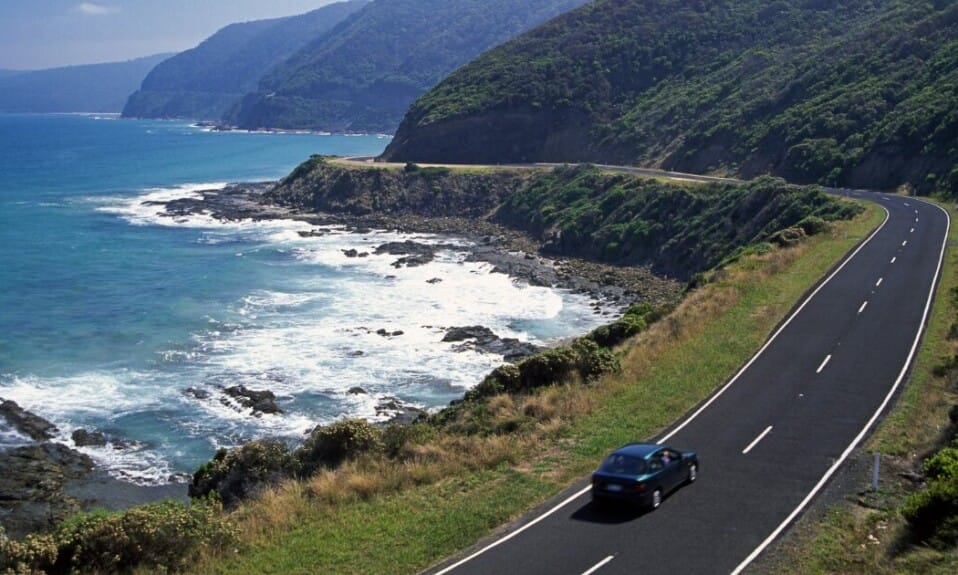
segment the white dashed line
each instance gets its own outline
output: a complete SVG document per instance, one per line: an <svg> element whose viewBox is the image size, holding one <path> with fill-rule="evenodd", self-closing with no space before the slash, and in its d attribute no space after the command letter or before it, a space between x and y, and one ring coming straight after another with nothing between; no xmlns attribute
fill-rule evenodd
<svg viewBox="0 0 958 575"><path fill-rule="evenodd" d="M747 454L774 428L770 425L743 450L741 454Z"/></svg>
<svg viewBox="0 0 958 575"><path fill-rule="evenodd" d="M875 287L879 287L882 283L883 282L883 278L879 278L876 283L875 286Z"/></svg>
<svg viewBox="0 0 958 575"><path fill-rule="evenodd" d="M896 262L897 258L898 257L893 257L890 262L892 264L894 264Z"/></svg>
<svg viewBox="0 0 958 575"><path fill-rule="evenodd" d="M904 242L903 240L902 247L905 247L907 244L907 240L905 240Z"/></svg>
<svg viewBox="0 0 958 575"><path fill-rule="evenodd" d="M911 228L910 231L910 233L914 233L915 229L916 228Z"/></svg>
<svg viewBox="0 0 958 575"><path fill-rule="evenodd" d="M868 304L868 301L865 301L861 306L858 311L858 314L861 314L866 308Z"/></svg>
<svg viewBox="0 0 958 575"><path fill-rule="evenodd" d="M610 555L582 574L583 575L590 575L594 573L599 569L614 559L614 556Z"/></svg>
<svg viewBox="0 0 958 575"><path fill-rule="evenodd" d="M905 207L909 207L910 205L909 203L905 202L904 205Z"/></svg>
<svg viewBox="0 0 958 575"><path fill-rule="evenodd" d="M826 366L830 361L832 357L832 355L828 355L823 361L816 371L816 373L821 373Z"/></svg>

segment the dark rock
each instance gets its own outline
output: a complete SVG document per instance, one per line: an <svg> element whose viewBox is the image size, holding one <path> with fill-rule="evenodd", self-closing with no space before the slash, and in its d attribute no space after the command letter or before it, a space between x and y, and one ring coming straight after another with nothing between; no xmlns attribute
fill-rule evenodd
<svg viewBox="0 0 958 575"><path fill-rule="evenodd" d="M485 326L467 326L449 328L442 341L447 342L465 342L453 347L456 351L479 350L483 352L502 355L505 361L514 362L539 352L541 348L530 343L520 341L514 338L501 338Z"/></svg>
<svg viewBox="0 0 958 575"><path fill-rule="evenodd" d="M391 264L394 267L398 269L402 267L416 267L430 263L434 258L433 256L421 255L404 256Z"/></svg>
<svg viewBox="0 0 958 575"><path fill-rule="evenodd" d="M276 397L274 393L268 390L259 391L251 390L242 385L225 388L224 393L235 399L244 407L252 409L254 414L274 414L283 413L283 410L278 407L275 401Z"/></svg>
<svg viewBox="0 0 958 575"><path fill-rule="evenodd" d="M356 386L351 388L350 388L347 393L351 395L364 395L369 394L363 388Z"/></svg>
<svg viewBox="0 0 958 575"><path fill-rule="evenodd" d="M409 267L414 267L427 264L434 260L436 252L446 249L457 249L456 246L447 244L433 245L422 244L409 240L402 242L391 242L378 246L374 253L378 255L386 254L393 255L400 255L405 256L390 264L394 267L399 268L404 266Z"/></svg>
<svg viewBox="0 0 958 575"><path fill-rule="evenodd" d="M211 394L208 390L190 387L183 391L185 395L201 400L205 400L211 398Z"/></svg>
<svg viewBox="0 0 958 575"><path fill-rule="evenodd" d="M456 342L463 341L467 339L475 339L481 342L486 341L486 342L494 340L498 338L492 330L484 326L476 325L477 326L454 327L448 329L442 340L444 342Z"/></svg>
<svg viewBox="0 0 958 575"><path fill-rule="evenodd" d="M364 351L360 350L356 350L348 353L348 357L360 357L364 355Z"/></svg>
<svg viewBox="0 0 958 575"><path fill-rule="evenodd" d="M422 414L426 412L422 409L409 405L397 398L387 396L380 399L375 409L378 416L389 416L389 423L402 425L412 423Z"/></svg>
<svg viewBox="0 0 958 575"><path fill-rule="evenodd" d="M391 332L383 328L379 328L375 333L383 337L395 337L403 335L405 331L399 330L391 331Z"/></svg>
<svg viewBox="0 0 958 575"><path fill-rule="evenodd" d="M909 471L900 473L900 476L912 482L917 484L921 483L925 481L925 477L921 474L913 471Z"/></svg>
<svg viewBox="0 0 958 575"><path fill-rule="evenodd" d="M299 236L304 238L319 237L325 236L328 232L325 230L316 229L318 230L300 231L298 233Z"/></svg>
<svg viewBox="0 0 958 575"><path fill-rule="evenodd" d="M45 441L53 438L58 430L56 426L44 419L23 409L16 402L5 400L0 400L0 416L4 417L11 426L20 433L29 437L35 441Z"/></svg>
<svg viewBox="0 0 958 575"><path fill-rule="evenodd" d="M96 446L105 446L107 442L106 436L101 431L94 431L90 432L85 429L78 429L73 432L71 436L74 443L77 447Z"/></svg>
<svg viewBox="0 0 958 575"><path fill-rule="evenodd" d="M358 256L358 251L355 249L343 249L345 250L341 250L346 257L350 258L354 258Z"/></svg>
<svg viewBox="0 0 958 575"><path fill-rule="evenodd" d="M437 284L442 282L443 280L440 278L434 278L427 280L426 283L431 284Z"/></svg>
<svg viewBox="0 0 958 575"><path fill-rule="evenodd" d="M19 538L31 532L45 530L79 510L79 503L64 492L66 482L88 476L94 469L93 461L87 456L58 443L46 442L10 449L0 453L0 468L3 472L0 476L0 520L9 536Z"/></svg>

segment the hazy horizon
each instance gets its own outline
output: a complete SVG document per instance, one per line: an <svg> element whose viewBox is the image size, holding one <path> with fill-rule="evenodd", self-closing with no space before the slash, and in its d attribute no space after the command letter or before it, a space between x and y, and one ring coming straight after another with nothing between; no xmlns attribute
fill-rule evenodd
<svg viewBox="0 0 958 575"><path fill-rule="evenodd" d="M0 4L0 69L22 71L123 61L159 54L180 52L192 48L221 28L233 23L302 14L338 0L206 0L99 0L95 2L81 2L74 0L6 0Z"/></svg>

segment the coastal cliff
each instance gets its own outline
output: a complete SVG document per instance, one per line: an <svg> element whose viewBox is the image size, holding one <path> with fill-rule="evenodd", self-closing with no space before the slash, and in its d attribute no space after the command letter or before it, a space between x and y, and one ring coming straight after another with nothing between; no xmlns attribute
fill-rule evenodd
<svg viewBox="0 0 958 575"><path fill-rule="evenodd" d="M788 185L782 180L767 177L745 185L676 183L621 174L608 174L593 166L570 166L549 170L458 170L407 164L404 169L346 167L316 156L299 167L266 195L269 201L301 211L387 216L453 217L493 224L524 234L543 255L571 257L620 266L648 266L654 273L686 281L753 245L764 242L788 243L793 236L817 233L828 221L852 217L860 208L827 196L820 189Z"/></svg>

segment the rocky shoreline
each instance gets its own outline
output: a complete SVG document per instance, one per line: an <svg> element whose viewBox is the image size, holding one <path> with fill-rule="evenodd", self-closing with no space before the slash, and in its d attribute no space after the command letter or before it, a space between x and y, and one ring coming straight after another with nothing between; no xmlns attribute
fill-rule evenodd
<svg viewBox="0 0 958 575"><path fill-rule="evenodd" d="M0 451L0 518L5 534L12 538L21 538L30 533L46 530L79 511L97 509L120 509L147 502L166 499L186 500L186 486L183 482L160 486L140 486L116 479L97 467L88 455L55 440L58 430L52 423L22 408L14 402L0 398L0 428L10 429L24 440L17 445ZM78 429L71 433L75 446L105 445L109 439L101 432Z"/></svg>
<svg viewBox="0 0 958 575"><path fill-rule="evenodd" d="M538 255L543 245L521 233L478 218L370 214L364 215L303 212L271 203L268 193L275 183L230 184L225 189L200 191L197 196L158 204L169 218L180 219L203 214L221 221L291 219L309 223L316 229L300 232L305 236L326 234L325 226L337 226L358 234L377 230L444 235L460 240L453 244L427 244L411 241L386 243L376 248L375 254L395 256L394 268L428 264L440 250L468 251L467 261L489 263L493 271L530 284L566 289L592 297L594 313L613 317L633 303L644 301L660 304L675 301L684 286L678 282L653 275L647 268L623 268L572 259L550 259ZM9 537L18 538L32 532L43 531L78 511L98 508L119 509L161 499L187 500L187 484L174 482L161 486L139 486L113 478L83 452L56 441L60 431L51 423L18 407L14 402L0 400L0 421L25 439L21 444L0 450L0 522ZM480 350L501 355L512 363L542 350L531 344L499 336L485 326L446 326L443 341L454 344L457 350ZM255 417L282 412L270 390L253 390L240 386L218 389L219 400ZM394 397L382 397L375 410L392 422L410 422L423 411ZM96 430L77 429L71 435L74 446L122 444L122 440L108 438ZM210 400L209 391L189 388L184 393L199 400ZM342 250L345 258L370 257L370 253ZM399 337L403 333L373 329L369 330L384 337ZM365 395L366 391L356 387L349 393Z"/></svg>
<svg viewBox="0 0 958 575"><path fill-rule="evenodd" d="M165 204L166 215L174 219L200 215L209 216L222 221L289 219L306 222L318 228L300 233L304 235L322 235L324 226L341 226L351 232L361 234L376 229L408 233L425 233L451 236L469 241L467 261L484 262L494 265L494 271L537 286L549 286L589 295L598 304L623 309L631 304L644 301L659 304L674 302L685 287L682 282L656 275L647 267L626 267L609 265L573 258L548 258L538 255L548 242L537 241L526 234L480 218L423 216L412 214L371 214L322 213L299 210L274 204L269 194L275 182L231 184L220 190L198 191L199 197L174 200ZM389 243L379 247L380 252L403 256L394 265L424 264L429 255L445 247L406 242L399 245ZM345 257L365 257L370 254L350 253L343 252ZM462 246L457 244L456 249L462 252Z"/></svg>

